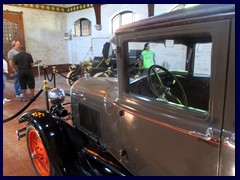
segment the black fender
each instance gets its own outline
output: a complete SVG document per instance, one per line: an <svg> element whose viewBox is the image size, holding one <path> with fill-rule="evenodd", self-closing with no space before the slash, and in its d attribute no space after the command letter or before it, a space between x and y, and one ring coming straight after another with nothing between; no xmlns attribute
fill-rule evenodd
<svg viewBox="0 0 240 180"><path fill-rule="evenodd" d="M131 173L108 152L97 143L90 138L79 130L73 127L67 123L62 120L55 117L50 113L45 110L32 110L23 114L19 119L19 123L26 122L26 121L35 128L41 138L48 155L48 157L54 169L55 175L66 176L74 176L78 175L89 176L102 176L106 175L121 176L131 175Z"/></svg>
<svg viewBox="0 0 240 180"><path fill-rule="evenodd" d="M79 158L78 152L87 144L87 140L84 134L79 131L75 129L67 123L57 118L54 118L51 114L44 110L32 110L23 114L19 119L19 124L26 121L35 128L43 142L43 143L48 155L48 157L54 168L56 175L85 175L84 170L80 167L76 165L80 163Z"/></svg>

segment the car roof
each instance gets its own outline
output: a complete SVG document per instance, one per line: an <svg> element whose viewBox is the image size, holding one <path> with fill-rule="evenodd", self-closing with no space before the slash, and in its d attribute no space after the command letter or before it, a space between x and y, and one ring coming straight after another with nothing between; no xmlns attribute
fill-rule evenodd
<svg viewBox="0 0 240 180"><path fill-rule="evenodd" d="M203 5L198 5L190 8L177 10L163 14L157 16L149 17L145 19L122 26L117 30L115 34L117 35L119 34L123 34L131 32L135 32L144 30L170 26L183 24L187 24L195 22L201 22L214 20L218 19L222 19L231 18L231 17L235 16L235 4L201 4Z"/></svg>

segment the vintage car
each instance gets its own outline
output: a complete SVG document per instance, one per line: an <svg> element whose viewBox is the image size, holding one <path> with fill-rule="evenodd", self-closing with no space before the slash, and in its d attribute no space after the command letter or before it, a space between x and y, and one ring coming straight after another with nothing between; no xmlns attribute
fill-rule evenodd
<svg viewBox="0 0 240 180"><path fill-rule="evenodd" d="M69 86L72 86L74 82L83 77L85 73L89 73L91 75L89 76L100 77L116 77L117 75L116 62L116 56L114 53L114 51L110 42L106 42L103 46L102 53L102 57L95 57L91 60L87 61L82 61L78 64L73 64L69 66L69 71L67 75L66 82Z"/></svg>
<svg viewBox="0 0 240 180"><path fill-rule="evenodd" d="M91 75L89 76L98 77L117 77L116 56L114 52L116 51L112 50L112 46L110 42L106 42L103 47L102 52L103 56L101 57L94 57L93 60L85 61L83 61L78 64L73 64L69 66L69 71L67 75L66 82L69 86L72 86L74 82L83 77L85 73L89 73ZM132 66L132 71L129 73L133 76L135 76L138 72L138 68L137 63L136 63L140 56L142 50L135 50L135 49L129 51L129 61Z"/></svg>
<svg viewBox="0 0 240 180"><path fill-rule="evenodd" d="M71 89L71 104L72 126L61 118L67 114L61 104L64 99L64 92L57 87L49 92L49 97L53 105L49 111L36 109L25 113L20 117L19 122L28 122L26 133L27 145L33 165L38 175L73 175L96 176L108 175L121 176L163 176L218 176L235 175L235 5L227 4L222 5L218 4L214 5L204 4L187 9L183 9L152 17L121 27L116 31L117 63L118 76L110 78L85 76L74 83ZM155 64L146 70L140 68L137 76L130 76L131 69L129 51L142 49L147 41L155 54Z"/></svg>

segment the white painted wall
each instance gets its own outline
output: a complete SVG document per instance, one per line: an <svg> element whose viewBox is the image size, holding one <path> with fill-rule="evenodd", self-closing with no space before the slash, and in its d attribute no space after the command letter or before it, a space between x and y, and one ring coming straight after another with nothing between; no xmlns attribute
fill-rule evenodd
<svg viewBox="0 0 240 180"><path fill-rule="evenodd" d="M174 7L178 4L155 4L154 7L154 15L158 15L168 12Z"/></svg>
<svg viewBox="0 0 240 180"><path fill-rule="evenodd" d="M94 26L96 24L93 22L96 22L95 17L94 9L93 8L89 8L80 11L70 12L72 13L67 13L67 32L69 33L73 32L73 26L75 21L82 18L86 18L91 21L92 25L92 35L90 36L84 36L76 37L72 37L72 40L68 40L68 44L69 48L68 50L69 58L69 63L76 64L77 64L81 61L86 60L83 58L85 58L91 46L91 40L94 35L95 34L96 34Z"/></svg>
<svg viewBox="0 0 240 180"><path fill-rule="evenodd" d="M30 53L33 57L34 61L41 60L48 65L59 64L64 64L69 63L68 54L68 41L64 39L64 34L67 28L66 26L67 20L66 14L64 13L53 12L33 9L24 8L12 6L3 5L3 10L16 11L18 12L23 11L24 30L26 49L26 51Z"/></svg>
<svg viewBox="0 0 240 180"><path fill-rule="evenodd" d="M92 45L93 47L93 55L97 56L101 56L101 51L102 45L112 37L111 30L111 19L116 15L124 11L132 11L136 16L135 20L140 20L148 17L148 8L147 4L107 4L101 6L101 18L102 30L98 32L95 28L96 22L94 8L90 8L69 13L62 13L46 11L3 5L3 10L16 11L23 11L24 28L26 48L27 52L31 53L35 61L36 60L43 60L47 65L71 63L72 64L77 64L81 61L85 60L89 60L90 54L89 50ZM81 37L73 37L72 40L64 40L64 33L72 33L74 22L81 18L88 18L92 23L92 32L91 36ZM177 4L155 4L154 10L156 15L167 12Z"/></svg>
<svg viewBox="0 0 240 180"><path fill-rule="evenodd" d="M94 26L96 25L96 21L94 9L92 8L70 13L67 14L67 29L69 33L73 29L73 25L75 21L81 18L85 18L89 19L92 23L92 32L91 36L83 37L73 37L71 41L70 39L68 44L69 48L68 52L69 54L69 63L76 64L84 60L88 60L90 56L87 54L91 45L93 48L93 56L101 56L101 49L103 44L107 41L113 36L111 32L111 19L116 15L124 11L132 11L135 15L135 21L139 20L144 19L148 17L148 8L147 4L107 4L101 6L101 21L102 29L101 31L97 31ZM160 14L167 12L177 4L155 4L154 12L155 10L155 15ZM98 52L96 52L96 48L98 48ZM99 44L94 43L99 41Z"/></svg>

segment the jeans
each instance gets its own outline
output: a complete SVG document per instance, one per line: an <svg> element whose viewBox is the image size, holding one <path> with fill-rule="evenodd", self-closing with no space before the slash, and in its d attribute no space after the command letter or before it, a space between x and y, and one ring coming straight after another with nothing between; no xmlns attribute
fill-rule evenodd
<svg viewBox="0 0 240 180"><path fill-rule="evenodd" d="M5 73L3 73L3 92L4 92L6 80L7 80L7 74Z"/></svg>
<svg viewBox="0 0 240 180"><path fill-rule="evenodd" d="M14 84L15 94L18 95L22 94L22 90L20 86L18 74L17 74L13 76L14 82Z"/></svg>

